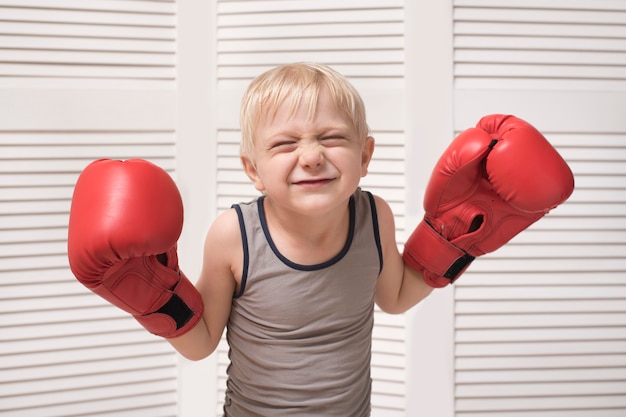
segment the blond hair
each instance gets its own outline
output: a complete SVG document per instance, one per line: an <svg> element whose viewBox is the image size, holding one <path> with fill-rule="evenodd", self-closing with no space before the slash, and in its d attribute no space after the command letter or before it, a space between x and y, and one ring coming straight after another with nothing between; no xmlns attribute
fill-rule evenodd
<svg viewBox="0 0 626 417"><path fill-rule="evenodd" d="M243 96L241 105L240 118L241 135L240 154L254 161L254 150L255 130L262 118L267 117L273 118L281 105L288 99L292 115L304 103L308 108L309 117L313 117L317 108L319 92L326 87L332 101L339 110L344 112L352 122L359 138L364 141L370 132L366 120L365 107L361 97L357 91L345 77L329 67L325 65L313 63L294 63L280 66L263 73L251 82Z"/></svg>

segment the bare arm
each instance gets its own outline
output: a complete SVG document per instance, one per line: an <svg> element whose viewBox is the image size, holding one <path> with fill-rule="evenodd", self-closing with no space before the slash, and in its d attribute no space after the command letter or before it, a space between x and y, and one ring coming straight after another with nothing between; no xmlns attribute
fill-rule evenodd
<svg viewBox="0 0 626 417"><path fill-rule="evenodd" d="M392 211L387 203L379 197L375 197L383 255L383 269L379 277L376 290L376 303L383 311L393 314L397 314L405 312L425 298L432 292L433 288L424 283L421 273L405 265L397 247L395 232L395 223Z"/></svg>
<svg viewBox="0 0 626 417"><path fill-rule="evenodd" d="M167 340L171 345L181 354L189 360L200 360L212 354L218 346L230 313L232 298L237 285L236 277L240 277L243 254L237 216L235 210L229 210L218 217L212 225L208 232L205 240L202 271L196 286L202 296L204 304L204 311L203 318L191 331L180 337Z"/></svg>

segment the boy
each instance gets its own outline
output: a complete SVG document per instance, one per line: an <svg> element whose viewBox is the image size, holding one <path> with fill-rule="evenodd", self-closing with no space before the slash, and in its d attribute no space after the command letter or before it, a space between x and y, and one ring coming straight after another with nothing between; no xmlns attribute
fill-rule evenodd
<svg viewBox="0 0 626 417"><path fill-rule="evenodd" d="M513 185L533 190L510 194L505 183L496 194L492 182L498 183L509 174L484 176L482 165L499 141L483 131L471 132L440 160L426 195L426 217L405 245L404 260L397 248L393 215L386 201L359 188L360 177L365 176L374 151L374 139L369 135L364 106L359 94L345 78L326 66L303 63L281 66L263 74L253 81L243 97L241 113L241 159L244 170L262 196L251 202L236 205L216 218L205 238L203 269L195 287L179 271L174 248L182 222L182 206L174 186L144 161L104 161L85 170L76 186L70 221L69 252L72 269L83 283L110 301L132 313L151 332L166 337L175 349L191 360L203 359L215 350L226 327L231 357L224 410L226 416L367 416L370 412L370 356L374 303L388 313L403 313L430 294L432 290L455 280L476 256L497 248L570 195L569 168L550 147L542 151L550 176L556 174L559 180L545 186L545 175L528 186L528 174ZM114 217L100 208L120 199L113 216L122 217L131 225L109 232L110 222L96 235L77 231L99 219ZM489 130L498 131L503 123L512 123L541 146L545 140L524 122L496 116L484 123ZM108 252L102 265L84 254L84 244L102 240ZM110 180L120 170L128 176L129 189L120 191L119 180ZM523 206L542 181L547 195ZM506 162L493 155L496 172L510 165L510 152ZM88 196L92 183L98 183L98 197ZM147 190L146 184L159 183L154 196ZM476 195L478 202L467 202L468 195ZM93 202L105 193L103 204Z"/></svg>

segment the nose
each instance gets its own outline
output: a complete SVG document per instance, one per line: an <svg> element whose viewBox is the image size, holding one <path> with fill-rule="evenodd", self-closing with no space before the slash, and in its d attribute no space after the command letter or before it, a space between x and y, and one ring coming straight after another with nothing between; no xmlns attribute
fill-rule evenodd
<svg viewBox="0 0 626 417"><path fill-rule="evenodd" d="M302 148L300 155L300 164L304 167L310 168L314 168L318 167L322 165L324 160L323 150L322 147L317 144L308 144Z"/></svg>

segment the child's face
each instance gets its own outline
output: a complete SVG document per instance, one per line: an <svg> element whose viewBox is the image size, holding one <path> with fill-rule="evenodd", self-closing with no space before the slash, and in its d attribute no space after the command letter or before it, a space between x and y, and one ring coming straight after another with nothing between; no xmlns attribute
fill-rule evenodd
<svg viewBox="0 0 626 417"><path fill-rule="evenodd" d="M366 139L359 138L350 119L342 112L337 109L326 91L322 90L319 96L317 110L312 118L308 113L307 105L302 105L293 114L287 103L279 107L274 118L263 117L256 130L254 163L248 158L242 157L244 169L258 190L264 193L272 200L302 214L320 214L342 205L358 186L361 177L365 175L374 150L374 140L370 136Z"/></svg>

